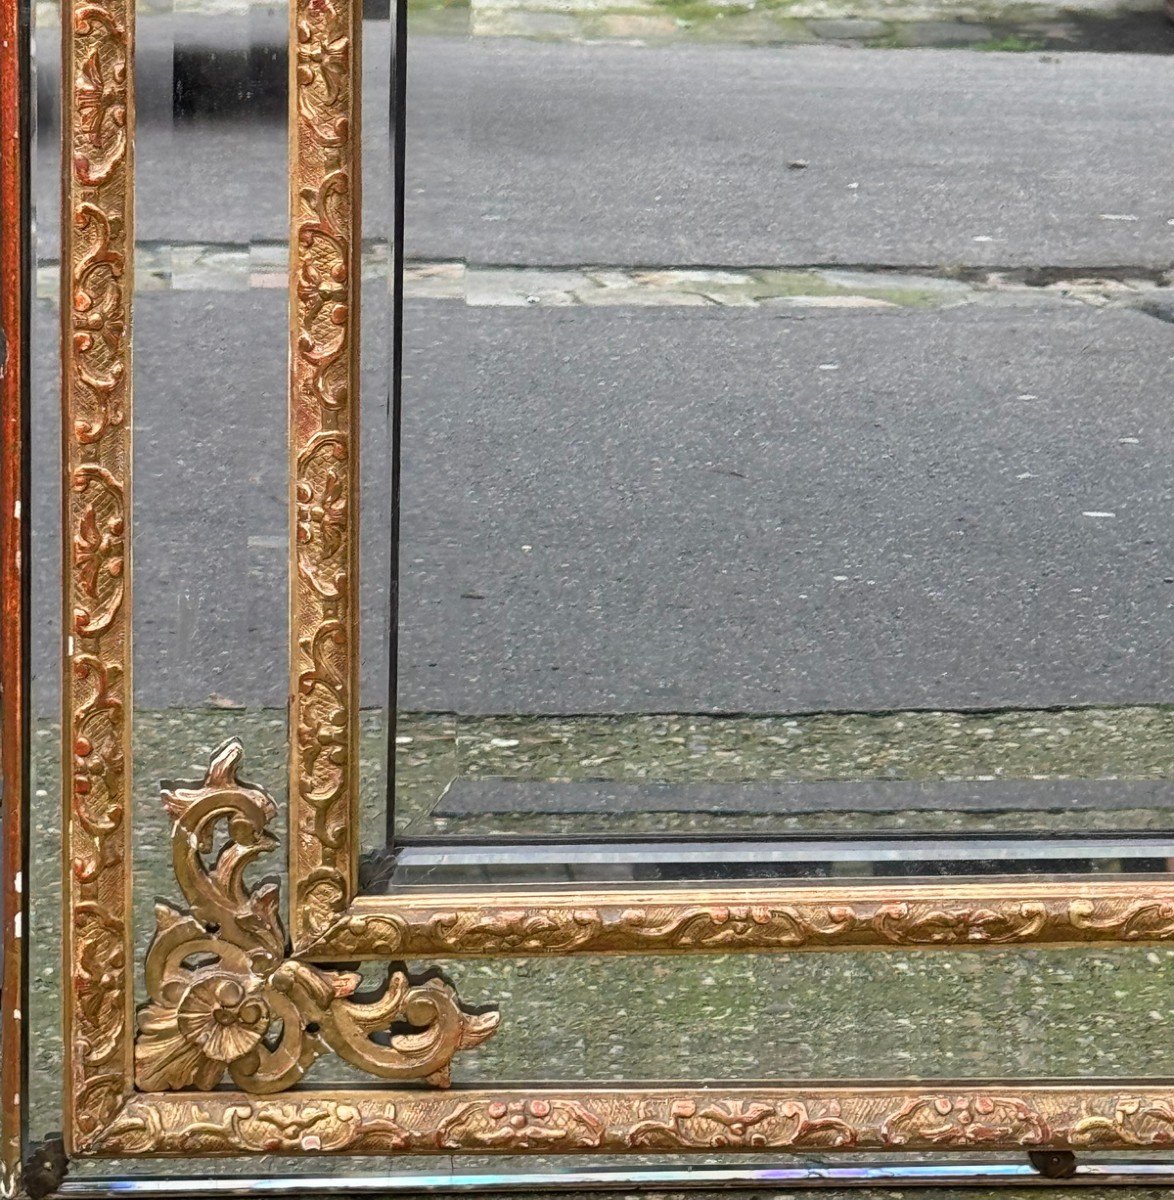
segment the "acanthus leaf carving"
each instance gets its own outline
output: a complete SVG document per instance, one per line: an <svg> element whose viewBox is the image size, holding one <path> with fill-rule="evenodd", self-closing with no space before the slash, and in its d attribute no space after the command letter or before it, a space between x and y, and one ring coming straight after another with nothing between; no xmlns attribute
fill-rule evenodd
<svg viewBox="0 0 1174 1200"><path fill-rule="evenodd" d="M237 779L242 746L232 739L215 752L203 781L163 786L163 800L173 823L171 841L176 878L189 906L185 912L162 902L156 907L157 930L146 957L147 1002L140 1008L135 1049L137 1086L147 1091L212 1090L227 1076L243 1091L263 1094L289 1090L319 1056L332 1051L363 1072L388 1080L423 1080L437 1086L447 1086L452 1056L491 1037L499 1022L498 1012L471 1012L461 1007L451 986L436 974L417 978L392 965L379 991L361 995L358 974L326 971L288 956L275 882L246 885L246 868L277 845L268 827L277 809L265 791Z"/></svg>
<svg viewBox="0 0 1174 1200"><path fill-rule="evenodd" d="M294 678L294 744L291 759L291 884L295 897L294 936L299 945L331 923L350 902L355 858L347 835L357 786L357 675L358 473L357 434L360 178L357 131L359 7L350 0L290 0L290 41L294 64L290 113L291 188L290 269L290 439L292 560L290 636ZM338 881L344 890L338 905L331 890Z"/></svg>
<svg viewBox="0 0 1174 1200"><path fill-rule="evenodd" d="M591 1149L601 1147L606 1131L605 1122L586 1105L567 1098L550 1099L543 1097L493 1097L464 1103L443 1120L438 1130L437 1141L440 1146L454 1149L463 1148L557 1151L561 1149Z"/></svg>
<svg viewBox="0 0 1174 1200"><path fill-rule="evenodd" d="M857 1139L857 1131L841 1117L841 1107L835 1102L824 1105L818 1115L813 1115L811 1104L800 1100L789 1100L778 1103L752 1100L703 1102L690 1096L669 1103L667 1113L649 1117L633 1126L625 1136L629 1147L672 1150L689 1149L758 1149L783 1145L808 1148L853 1146Z"/></svg>
<svg viewBox="0 0 1174 1200"><path fill-rule="evenodd" d="M894 1113L883 1121L880 1128L882 1141L889 1146L918 1145L939 1145L955 1147L1016 1144L1027 1147L1047 1145L1052 1135L1047 1118L1022 1098L990 1094L956 1095L942 1093L911 1097Z"/></svg>

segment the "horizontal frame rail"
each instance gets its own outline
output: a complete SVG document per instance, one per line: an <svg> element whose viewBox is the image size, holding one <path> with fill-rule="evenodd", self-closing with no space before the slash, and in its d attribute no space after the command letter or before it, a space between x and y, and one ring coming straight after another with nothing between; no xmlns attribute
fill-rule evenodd
<svg viewBox="0 0 1174 1200"><path fill-rule="evenodd" d="M597 888L513 888L489 892L420 890L391 896L359 896L346 915L298 952L298 957L320 962L403 957L463 957L631 953L656 953L958 947L1174 941L1174 880L1138 874L1126 880L1086 878L1048 880L962 879L950 881L733 886L725 885Z"/></svg>
<svg viewBox="0 0 1174 1200"><path fill-rule="evenodd" d="M1163 1149L1174 1143L1174 1083L1109 1083L1027 1084L1013 1081L1002 1083L680 1085L636 1087L538 1086L486 1089L295 1092L269 1098L230 1092L133 1094L90 1150L95 1154L205 1156L259 1152L273 1154L454 1154L836 1151Z"/></svg>

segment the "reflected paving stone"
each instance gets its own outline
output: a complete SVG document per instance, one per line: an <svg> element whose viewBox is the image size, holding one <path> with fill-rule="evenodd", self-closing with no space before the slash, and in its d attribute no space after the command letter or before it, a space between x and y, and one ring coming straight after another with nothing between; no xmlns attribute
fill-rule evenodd
<svg viewBox="0 0 1174 1200"><path fill-rule="evenodd" d="M1117 780L1166 781L1174 716L1163 706L1145 708L949 713L814 714L800 717L705 717L683 714L588 717L459 717L452 714L399 713L396 742L396 819L404 833L456 835L468 841L482 831L532 836L671 833L687 837L715 833L747 835L926 832L942 833L1072 831L1075 811L1081 831L1113 835L1123 830L1163 830L1170 826L1167 787L1118 789ZM878 781L899 800L909 795L898 781L941 781L940 807L867 807L869 789L837 788L834 781ZM777 804L761 813L729 804L730 796L807 795L809 789L789 784L811 784L813 798L830 792L844 804ZM519 811L466 805L465 813L451 812L449 801L461 806L471 781L485 781L487 797L509 799ZM1072 809L1064 803L1072 780L1095 780L1087 795L1106 802ZM574 798L585 795L592 803L602 795L616 799L601 821L599 809L579 810ZM675 804L677 796L714 797L714 806ZM370 795L372 829L381 821L382 794ZM953 796L986 796L986 805L952 804ZM1014 805L1025 794L1042 799L1039 805ZM540 806L555 791L568 802ZM1066 781L1037 788L1040 780Z"/></svg>
<svg viewBox="0 0 1174 1200"><path fill-rule="evenodd" d="M421 38L410 52L407 247L410 257L465 257L484 264L551 265L606 263L744 265L838 263L1114 264L1169 261L1162 113L1169 104L1168 65L1162 59L1080 54L1045 63L1039 56L927 51L916 55L812 46L795 48L675 47L671 53L621 46L574 46L498 41L490 45ZM1127 227L1100 219L1100 213L1132 213L1140 219ZM615 122L617 109L633 114L632 121Z"/></svg>

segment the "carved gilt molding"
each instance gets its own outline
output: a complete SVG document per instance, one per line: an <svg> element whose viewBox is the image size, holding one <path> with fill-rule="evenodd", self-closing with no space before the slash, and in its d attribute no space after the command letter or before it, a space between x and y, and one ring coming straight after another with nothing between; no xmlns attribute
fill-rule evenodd
<svg viewBox="0 0 1174 1200"><path fill-rule="evenodd" d="M132 1066L129 921L129 810L131 358L131 302L133 287L133 100L134 6L131 0L65 0L62 13L63 63L63 181L61 307L64 580L63 761L66 877L64 883L67 994L73 999L66 1007L67 1139L83 1144L112 1118L129 1086Z"/></svg>
<svg viewBox="0 0 1174 1200"><path fill-rule="evenodd" d="M710 886L660 890L659 894L625 889L442 894L434 893L360 897L351 910L305 949L319 960L396 956L449 957L631 953L763 952L834 949L971 948L1017 945L1064 945L1097 942L1161 942L1174 940L1174 893L1156 884L1099 881L1085 885L1012 879L1001 883L959 882L948 885L893 881L887 884L787 885L737 889Z"/></svg>
<svg viewBox="0 0 1174 1200"><path fill-rule="evenodd" d="M286 938L278 912L280 888L272 880L248 888L243 875L255 860L278 845L268 828L278 809L265 791L236 779L242 748L234 739L216 751L203 782L165 786L162 797L172 821L171 842L176 879L190 907L185 912L158 902L156 934L147 953L145 971L149 1001L139 1010L135 1081L142 1091L159 1092L188 1088L212 1090L228 1076L237 1087L249 1093L284 1092L295 1085L319 1056L332 1051L366 1074L387 1080L419 1080L447 1087L453 1055L484 1042L499 1026L498 1012L474 1013L462 1009L451 986L436 976L415 979L393 965L377 995L359 995L359 974L327 971L287 956Z"/></svg>
<svg viewBox="0 0 1174 1200"><path fill-rule="evenodd" d="M291 820L290 856L291 924L295 944L320 930L350 902L355 866L351 842L357 817L358 572L358 314L360 281L354 251L360 244L359 126L359 6L356 0L292 0L291 9L290 197L290 374L291 570L290 615L292 728L290 774Z"/></svg>
<svg viewBox="0 0 1174 1200"><path fill-rule="evenodd" d="M237 1152L387 1154L648 1152L875 1151L1071 1149L1162 1149L1174 1143L1174 1093L1157 1087L1027 1086L1009 1084L960 1086L870 1085L806 1088L801 1086L514 1089L449 1092L354 1093L346 1096L312 1093L270 1100L237 1095L134 1096L102 1137L99 1154L232 1154Z"/></svg>

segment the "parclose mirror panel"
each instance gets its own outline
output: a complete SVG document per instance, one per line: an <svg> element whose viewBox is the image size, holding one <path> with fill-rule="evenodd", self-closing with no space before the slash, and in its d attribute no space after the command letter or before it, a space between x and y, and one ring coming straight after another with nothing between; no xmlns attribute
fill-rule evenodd
<svg viewBox="0 0 1174 1200"><path fill-rule="evenodd" d="M35 280L30 333L31 578L31 719L28 920L29 1137L42 1137L60 1128L64 1094L62 1037L63 999L60 953L62 941L60 650L61 562L59 303L60 261L60 18L56 4L34 6L33 36L36 121L32 170Z"/></svg>
<svg viewBox="0 0 1174 1200"><path fill-rule="evenodd" d="M413 8L409 20L401 582L396 794L400 881L699 878L850 873L947 873L1164 870L1168 855L1171 553L1165 444L1174 432L1161 389L1171 355L1162 288L1171 242L1169 200L1138 165L1163 153L1157 87L1171 69L1161 54L1099 53L1076 32L981 33L905 26L824 28L804 7L790 27L778 6L619 9L530 4L474 7L463 25L453 9ZM794 838L933 836L934 848L796 849ZM1097 834L1096 846L982 840ZM1140 44L1159 52L1170 40L1155 20ZM1155 835L1122 854L1122 831ZM607 842L633 838L620 865Z"/></svg>
<svg viewBox="0 0 1174 1200"><path fill-rule="evenodd" d="M190 4L138 11L136 181L137 260L134 361L135 739L140 792L157 812L159 779L201 774L213 749L231 735L246 745L253 777L282 802L287 792L289 608L288 355L288 10L283 4ZM362 325L359 338L363 443L360 450L370 482L362 497L364 698L370 729L382 731L387 684L390 516L389 405L391 371L390 268L389 18L375 11L365 21L362 177L369 196L361 231ZM385 774L380 757L364 771L363 787L384 789ZM310 524L332 497L314 497L296 511Z"/></svg>

